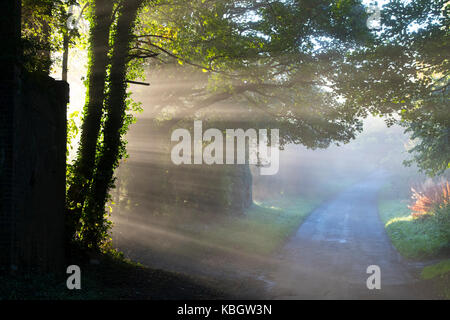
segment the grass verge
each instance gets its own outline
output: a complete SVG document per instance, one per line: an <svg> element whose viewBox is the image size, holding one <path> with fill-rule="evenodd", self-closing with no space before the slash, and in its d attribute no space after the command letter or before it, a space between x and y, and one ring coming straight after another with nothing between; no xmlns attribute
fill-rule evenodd
<svg viewBox="0 0 450 320"><path fill-rule="evenodd" d="M438 220L433 217L429 217L421 219L412 218L411 211L408 207L409 199L400 199L392 196L391 185L386 185L381 191L379 197L378 205L380 217L385 226L386 231L396 249L405 257L414 260L422 260L448 257L449 250L448 236L443 232ZM435 290L440 298L450 299L450 258L435 264L423 268L420 278L430 284Z"/></svg>
<svg viewBox="0 0 450 320"><path fill-rule="evenodd" d="M242 216L225 216L217 217L212 221L206 222L205 226L194 221L183 223L180 231L184 232L196 239L215 247L220 247L252 254L263 255L269 255L284 245L290 236L297 230L308 215L326 199L356 182L356 179L348 178L343 178L336 182L328 181L315 190L301 195L285 195L281 197L254 203Z"/></svg>
<svg viewBox="0 0 450 320"><path fill-rule="evenodd" d="M447 246L446 240L440 231L440 228L434 219L415 219L410 215L411 213L407 205L407 200L389 199L379 199L379 209L380 217L385 226L386 231L392 242L401 255L407 258L417 260L437 257Z"/></svg>
<svg viewBox="0 0 450 320"><path fill-rule="evenodd" d="M440 293L442 298L449 300L450 298L450 259L447 259L436 264L429 266L425 267L422 271L421 276L422 279L432 281L438 289Z"/></svg>
<svg viewBox="0 0 450 320"><path fill-rule="evenodd" d="M226 217L208 224L208 227L197 231L197 236L201 239L206 240L210 243L254 254L269 254L284 244L287 239L292 233L296 231L305 218L321 203L321 199L315 199L296 197L298 198L286 198L260 203L256 203L248 210L244 216L230 217Z"/></svg>

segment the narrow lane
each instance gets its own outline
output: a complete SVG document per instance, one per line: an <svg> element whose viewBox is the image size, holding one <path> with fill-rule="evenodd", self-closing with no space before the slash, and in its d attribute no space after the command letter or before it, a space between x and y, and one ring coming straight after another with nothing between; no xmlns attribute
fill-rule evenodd
<svg viewBox="0 0 450 320"><path fill-rule="evenodd" d="M274 285L270 291L271 298L280 299L420 299L427 298L401 257L393 247L378 216L377 201L378 190L385 183L387 176L380 171L371 175L364 181L352 186L314 211L301 226L295 235L279 255L279 263L274 272L268 276ZM378 265L381 270L381 289L369 290L365 284L369 275L366 268L371 265Z"/></svg>

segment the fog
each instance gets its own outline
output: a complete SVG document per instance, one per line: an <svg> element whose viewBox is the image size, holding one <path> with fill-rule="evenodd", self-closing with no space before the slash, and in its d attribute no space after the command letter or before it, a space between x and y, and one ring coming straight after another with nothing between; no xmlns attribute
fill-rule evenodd
<svg viewBox="0 0 450 320"><path fill-rule="evenodd" d="M407 150L412 143L400 126L387 127L383 118L370 117L364 120L364 129L348 144L331 144L328 148L311 150L301 145L287 144L280 151L279 173L271 176L261 176L255 166L186 165L174 166L170 159L171 144L170 139L171 130L163 129L155 120L167 118L170 101L182 98L171 96L171 92L188 92L204 79L193 76L172 78L154 75L145 80L151 82L149 87L132 85L133 99L142 102L144 111L137 115L137 122L132 125L127 135L129 158L122 161L117 172L116 188L112 194L112 200L109 206L114 224L112 231L113 244L128 257L145 265L199 277L222 290L238 293L244 297L258 297L257 291L275 285L274 280L267 276L269 270L277 270L283 262L273 254L280 250L279 244L271 244L287 227L271 230L271 220L258 220L258 210L273 210L274 215L300 198L302 202L298 210L310 205L311 209L343 192L348 188L374 174L381 173L394 184L396 192L407 196L411 185L425 177L417 173L417 168L406 168L401 162L409 157ZM216 103L210 109L224 121L233 122L237 129L249 112L227 100ZM181 127L192 128L192 121L183 121ZM206 112L201 115L206 124L211 119ZM212 120L211 127L220 122Z"/></svg>

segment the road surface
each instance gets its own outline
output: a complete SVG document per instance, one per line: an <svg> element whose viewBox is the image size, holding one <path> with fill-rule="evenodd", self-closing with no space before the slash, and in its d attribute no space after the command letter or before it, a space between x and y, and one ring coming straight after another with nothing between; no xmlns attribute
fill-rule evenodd
<svg viewBox="0 0 450 320"><path fill-rule="evenodd" d="M412 274L410 265L403 260L391 244L378 215L377 208L377 193L386 180L386 175L381 171L373 174L363 181L352 186L311 213L279 255L277 265L272 273L267 276L269 287L269 298L278 299L419 299L428 298L427 293ZM381 289L368 290L366 283L368 277L367 268L372 265L380 266L381 273Z"/></svg>

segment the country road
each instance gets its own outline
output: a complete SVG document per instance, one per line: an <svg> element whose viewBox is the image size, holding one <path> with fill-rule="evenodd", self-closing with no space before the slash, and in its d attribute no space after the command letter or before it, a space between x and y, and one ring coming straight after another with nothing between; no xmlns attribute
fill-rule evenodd
<svg viewBox="0 0 450 320"><path fill-rule="evenodd" d="M124 251L128 257L152 268L167 270L192 276L207 279L209 284L225 292L231 297L239 299L422 299L437 298L431 294L432 290L415 276L422 264L405 261L392 246L378 215L377 201L378 191L386 182L388 177L381 170L346 189L314 210L280 251L272 256L253 255L226 247L218 247L211 244L153 224L139 223L124 219L115 221L125 230L120 235L119 249ZM368 290L366 280L371 275L366 273L367 267L375 264L381 268L381 289Z"/></svg>
<svg viewBox="0 0 450 320"><path fill-rule="evenodd" d="M411 273L411 266L402 259L393 247L378 216L377 207L377 193L386 180L386 175L381 171L373 174L365 180L352 186L318 208L308 217L278 256L278 262L274 272L266 276L273 285L269 290L269 298L278 299L421 299L430 297ZM366 272L369 265L378 265L381 271L381 289L368 290L365 282L369 276Z"/></svg>

